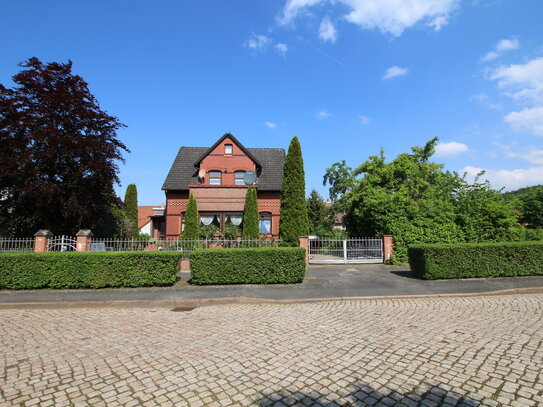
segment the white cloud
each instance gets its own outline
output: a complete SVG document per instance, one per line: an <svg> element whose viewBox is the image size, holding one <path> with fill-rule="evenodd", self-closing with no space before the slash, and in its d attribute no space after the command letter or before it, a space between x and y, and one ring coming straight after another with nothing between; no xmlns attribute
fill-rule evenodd
<svg viewBox="0 0 543 407"><path fill-rule="evenodd" d="M337 33L336 29L333 24L328 17L325 17L321 22L319 29L319 36L322 40L327 41L334 43L337 39Z"/></svg>
<svg viewBox="0 0 543 407"><path fill-rule="evenodd" d="M527 186L529 186L543 183L543 166L533 167L532 168L507 170L501 169L489 169L481 178L481 180L489 180L493 187L499 189L503 187L507 190L512 190ZM468 175L468 179L472 180L483 168L467 166L459 172L466 172Z"/></svg>
<svg viewBox="0 0 543 407"><path fill-rule="evenodd" d="M303 9L316 5L323 2L323 0L288 0L285 5L283 9L283 15L279 18L279 22L283 24L287 24L291 22Z"/></svg>
<svg viewBox="0 0 543 407"><path fill-rule="evenodd" d="M494 80L498 80L498 86L506 91L509 96L518 101L539 102L543 102L543 57L538 57L531 60L524 64L514 64L507 66L501 66L495 69L490 72L490 79Z"/></svg>
<svg viewBox="0 0 543 407"><path fill-rule="evenodd" d="M279 22L286 24L290 22L306 9L320 4L329 2L333 4L340 3L348 8L348 13L343 17L348 21L367 29L377 29L384 33L400 36L405 29L412 27L418 23L425 23L438 31L447 23L450 15L460 4L460 0L287 0Z"/></svg>
<svg viewBox="0 0 543 407"><path fill-rule="evenodd" d="M451 156L470 151L467 145L463 143L453 141L444 143L441 142L436 145L435 152L435 157L440 157Z"/></svg>
<svg viewBox="0 0 543 407"><path fill-rule="evenodd" d="M541 107L527 108L517 112L512 112L505 116L504 121L510 125L514 129L518 131L526 131L539 136L543 136L543 106L539 106Z"/></svg>
<svg viewBox="0 0 543 407"><path fill-rule="evenodd" d="M396 77L405 75L409 72L407 68L403 68L398 66L391 66L393 67L389 67L381 79L386 80Z"/></svg>
<svg viewBox="0 0 543 407"><path fill-rule="evenodd" d="M489 99L488 95L483 92L481 92L481 93L473 95L469 98L470 103L471 102L476 102L484 106L489 109L494 110L498 110L504 108L499 104L494 103Z"/></svg>
<svg viewBox="0 0 543 407"><path fill-rule="evenodd" d="M333 114L328 112L325 110L320 110L316 115L317 118L320 119L325 119L332 116Z"/></svg>
<svg viewBox="0 0 543 407"><path fill-rule="evenodd" d="M263 35L257 35L253 33L247 41L245 41L244 45L254 52L260 52L265 50L271 42L271 41L267 36Z"/></svg>
<svg viewBox="0 0 543 407"><path fill-rule="evenodd" d="M263 123L265 124L264 125L271 129L275 128L278 125L275 122L267 121Z"/></svg>
<svg viewBox="0 0 543 407"><path fill-rule="evenodd" d="M276 51L282 56L285 57L288 50L288 48L287 44L281 43L277 43L275 46Z"/></svg>
<svg viewBox="0 0 543 407"><path fill-rule="evenodd" d="M364 125L368 125L370 121L370 118L367 116L363 115L359 115L358 118L360 122Z"/></svg>
<svg viewBox="0 0 543 407"><path fill-rule="evenodd" d="M522 153L512 152L512 151L507 153L507 156L511 158L519 158L528 162L535 165L543 165L543 150L537 150L534 146L530 146L530 149L527 151Z"/></svg>
<svg viewBox="0 0 543 407"><path fill-rule="evenodd" d="M520 43L518 39L502 39L495 45L494 50L489 52L483 56L482 61L490 61L500 56L504 53L508 51L520 48Z"/></svg>

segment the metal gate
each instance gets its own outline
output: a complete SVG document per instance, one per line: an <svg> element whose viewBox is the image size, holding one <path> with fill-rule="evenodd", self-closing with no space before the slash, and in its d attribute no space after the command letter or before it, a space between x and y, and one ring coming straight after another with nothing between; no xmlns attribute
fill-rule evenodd
<svg viewBox="0 0 543 407"><path fill-rule="evenodd" d="M47 252L59 252L76 251L76 238L72 237L61 235L63 236L58 236L53 238L49 240L47 248Z"/></svg>
<svg viewBox="0 0 543 407"><path fill-rule="evenodd" d="M338 263L383 263L383 250L382 239L378 238L352 238L345 240L318 238L320 237L309 237L309 262L315 264Z"/></svg>

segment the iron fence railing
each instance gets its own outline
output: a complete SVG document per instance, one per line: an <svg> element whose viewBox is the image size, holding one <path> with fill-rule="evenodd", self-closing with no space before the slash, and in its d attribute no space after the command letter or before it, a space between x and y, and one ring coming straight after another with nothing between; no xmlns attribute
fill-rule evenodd
<svg viewBox="0 0 543 407"><path fill-rule="evenodd" d="M34 238L0 238L0 252L34 252Z"/></svg>
<svg viewBox="0 0 543 407"><path fill-rule="evenodd" d="M197 240L185 239L174 240L166 239L157 240L153 239L108 239L92 238L90 249L92 251L156 251L179 251L188 254L195 249L208 248L249 248L276 247L280 245L281 239L201 239Z"/></svg>

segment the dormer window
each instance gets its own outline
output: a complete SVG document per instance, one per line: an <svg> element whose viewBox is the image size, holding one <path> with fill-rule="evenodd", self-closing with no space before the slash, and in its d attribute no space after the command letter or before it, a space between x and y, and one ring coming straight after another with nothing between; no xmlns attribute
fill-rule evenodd
<svg viewBox="0 0 543 407"><path fill-rule="evenodd" d="M221 185L222 177L222 173L219 171L210 171L209 174L209 184L212 185Z"/></svg>
<svg viewBox="0 0 543 407"><path fill-rule="evenodd" d="M232 155L232 145L230 144L225 144L225 155Z"/></svg>

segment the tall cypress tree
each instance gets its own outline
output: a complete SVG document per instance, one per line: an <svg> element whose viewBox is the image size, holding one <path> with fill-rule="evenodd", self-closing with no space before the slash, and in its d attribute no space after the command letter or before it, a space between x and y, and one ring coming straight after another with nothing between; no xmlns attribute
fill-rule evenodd
<svg viewBox="0 0 543 407"><path fill-rule="evenodd" d="M187 210L185 213L185 221L184 230L182 236L186 239L198 239L200 232L199 228L198 215L197 202L191 193L187 206Z"/></svg>
<svg viewBox="0 0 543 407"><path fill-rule="evenodd" d="M307 208L305 196L305 177L301 147L298 138L294 136L290 143L284 166L284 173L281 192L280 229L280 234L281 238L286 245L297 246L299 243L299 237L308 235L309 231L309 224Z"/></svg>
<svg viewBox="0 0 543 407"><path fill-rule="evenodd" d="M134 238L138 236L139 232L138 227L138 205L137 188L135 184L129 184L126 189L124 203L125 230L126 237L130 238Z"/></svg>
<svg viewBox="0 0 543 407"><path fill-rule="evenodd" d="M247 191L244 210L243 219L243 226L242 235L243 239L259 239L259 225L258 212L257 195L255 187L249 187Z"/></svg>

